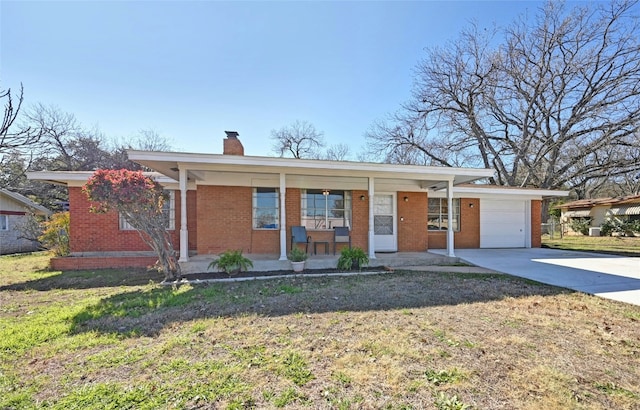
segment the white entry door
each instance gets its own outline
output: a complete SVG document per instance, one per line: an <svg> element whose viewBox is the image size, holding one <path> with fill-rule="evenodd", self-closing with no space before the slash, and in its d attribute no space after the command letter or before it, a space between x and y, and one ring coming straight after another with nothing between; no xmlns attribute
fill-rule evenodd
<svg viewBox="0 0 640 410"><path fill-rule="evenodd" d="M397 252L397 234L396 211L396 195L393 193L374 194L373 214L374 220L374 250L377 252Z"/></svg>

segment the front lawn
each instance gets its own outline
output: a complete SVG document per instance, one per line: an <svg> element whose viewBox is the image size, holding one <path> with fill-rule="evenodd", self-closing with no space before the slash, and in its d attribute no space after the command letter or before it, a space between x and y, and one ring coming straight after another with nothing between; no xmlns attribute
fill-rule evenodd
<svg viewBox="0 0 640 410"><path fill-rule="evenodd" d="M640 237L613 237L609 236L593 237L578 235L564 236L562 239L556 236L553 240L547 235L543 235L542 240L542 245L549 248L570 250L596 252L616 254L624 256L640 256Z"/></svg>
<svg viewBox="0 0 640 410"><path fill-rule="evenodd" d="M548 286L505 275L399 272L368 276L273 279L199 286L164 287L158 284L162 277L145 272L112 270L61 273L45 271L47 255L0 258L0 408L99 409L287 408L384 409L640 409L640 307Z"/></svg>

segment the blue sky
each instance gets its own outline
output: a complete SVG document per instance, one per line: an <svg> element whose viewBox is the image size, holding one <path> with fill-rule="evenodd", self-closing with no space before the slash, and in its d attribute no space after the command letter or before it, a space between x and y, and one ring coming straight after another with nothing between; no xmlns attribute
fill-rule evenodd
<svg viewBox="0 0 640 410"><path fill-rule="evenodd" d="M474 19L482 26L506 25L523 12L534 14L541 2L413 2L391 1L316 2L118 1L5 1L0 1L0 88L17 88L24 83L26 104L49 103L75 115L86 127L97 126L110 138L129 138L142 129L154 129L171 140L178 151L220 153L225 130L238 130L247 155L271 155L270 131L304 119L324 133L328 144L346 143L355 155L365 144L364 134L374 122L397 110L410 96L414 66L425 56L424 47L443 45Z"/></svg>

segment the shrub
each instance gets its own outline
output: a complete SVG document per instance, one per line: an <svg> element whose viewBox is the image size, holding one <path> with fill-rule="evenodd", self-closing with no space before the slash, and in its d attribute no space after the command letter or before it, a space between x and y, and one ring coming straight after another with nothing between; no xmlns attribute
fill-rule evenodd
<svg viewBox="0 0 640 410"><path fill-rule="evenodd" d="M369 263L369 259L367 255L361 248L357 247L350 248L352 249L346 248L342 249L340 257L337 264L337 268L345 270L351 270L355 268L360 269Z"/></svg>
<svg viewBox="0 0 640 410"><path fill-rule="evenodd" d="M636 233L640 233L640 220L630 221L625 221L615 217L606 220L603 224L601 228L601 234L604 236L610 236L613 234L628 236L632 236Z"/></svg>
<svg viewBox="0 0 640 410"><path fill-rule="evenodd" d="M44 230L42 235L38 238L46 249L53 251L56 256L65 256L70 253L69 236L69 229L70 219L69 212L60 212L52 215L49 221L44 222Z"/></svg>
<svg viewBox="0 0 640 410"><path fill-rule="evenodd" d="M305 252L304 252L298 247L294 247L290 252L288 256L288 259L292 262L302 262L306 260L308 256Z"/></svg>
<svg viewBox="0 0 640 410"><path fill-rule="evenodd" d="M577 219L572 219L570 223L570 227L574 232L578 232L586 236L589 234L590 220L591 219L583 218L579 218Z"/></svg>
<svg viewBox="0 0 640 410"><path fill-rule="evenodd" d="M218 259L213 261L208 265L208 269L216 268L220 271L223 271L230 275L232 275L247 270L251 267L253 267L252 261L242 255L242 250L229 250L219 255Z"/></svg>

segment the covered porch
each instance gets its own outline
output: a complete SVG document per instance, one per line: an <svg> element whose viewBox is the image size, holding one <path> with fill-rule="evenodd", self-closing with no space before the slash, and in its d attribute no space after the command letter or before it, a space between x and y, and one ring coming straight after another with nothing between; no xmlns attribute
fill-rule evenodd
<svg viewBox="0 0 640 410"><path fill-rule="evenodd" d="M444 220L453 221L453 186L492 176L493 170L486 169L456 168L265 157L251 157L240 154L204 154L142 151L128 151L131 160L157 171L176 182L173 188L180 203L179 224L179 248L180 262L187 263L197 255L216 255L228 249L242 249L251 254L267 254L272 261L287 262L292 226L306 225L315 241L331 242L333 227L344 226L350 229L355 246L361 247L368 255L372 265L384 265L377 260L381 252L411 252L427 250L427 198L431 192L446 191ZM333 226L330 216L324 221L312 220L311 203L319 191L330 199L323 203L326 216L328 202L335 193L340 196L341 209L337 209L343 219ZM271 194L274 201L270 223L258 226L256 222L256 195ZM450 223L445 229L447 256L454 257L454 229ZM253 211L251 206L252 191L254 200ZM320 211L316 204L313 212Z"/></svg>
<svg viewBox="0 0 640 410"><path fill-rule="evenodd" d="M459 258L435 253L425 252L396 252L394 253L375 253L375 259L371 259L368 266L373 267L381 266L396 269L412 266L425 266L452 265L460 262ZM261 272L266 271L292 270L289 260L279 260L277 254L245 254L244 256L250 259L254 266L249 271ZM208 272L207 268L210 262L217 258L213 255L195 255L190 257L188 261L180 262L183 275ZM311 255L307 260L305 266L305 270L323 269L329 269L336 268L339 255L329 255L322 254L318 255Z"/></svg>

